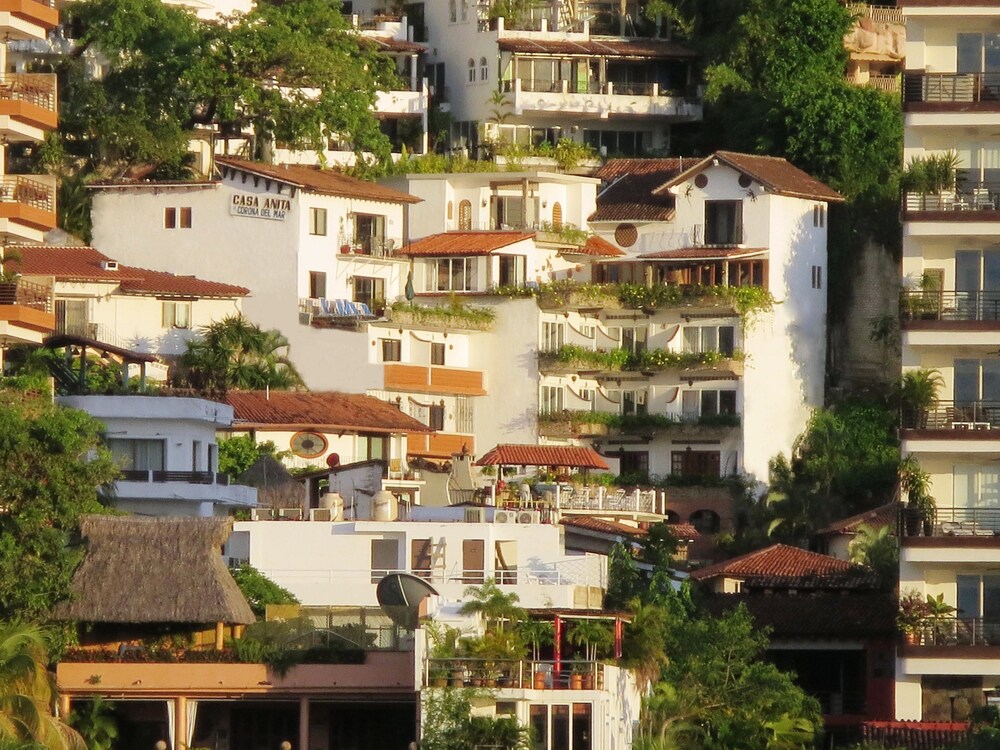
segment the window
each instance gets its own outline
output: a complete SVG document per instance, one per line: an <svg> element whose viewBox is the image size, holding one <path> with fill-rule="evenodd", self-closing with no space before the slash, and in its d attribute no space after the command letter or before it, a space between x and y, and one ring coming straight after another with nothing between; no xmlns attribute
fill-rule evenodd
<svg viewBox="0 0 1000 750"><path fill-rule="evenodd" d="M453 220L453 214L454 206L453 201L448 201L446 211L446 217L449 222Z"/></svg>
<svg viewBox="0 0 1000 750"><path fill-rule="evenodd" d="M977 421L972 413L974 404L978 402L1000 402L1000 360L992 359L954 359L954 391L955 421ZM963 419L968 411L969 419Z"/></svg>
<svg viewBox="0 0 1000 750"><path fill-rule="evenodd" d="M387 441L389 439L383 436L359 435L356 440L356 450L355 461L384 460L388 458Z"/></svg>
<svg viewBox="0 0 1000 750"><path fill-rule="evenodd" d="M992 248L983 250L975 249L959 249L955 251L955 282L957 313L960 320L1000 320L1000 249Z"/></svg>
<svg viewBox="0 0 1000 750"><path fill-rule="evenodd" d="M461 21L465 23L468 19L469 9L469 0L460 0L461 6Z"/></svg>
<svg viewBox="0 0 1000 750"><path fill-rule="evenodd" d="M399 541L395 539L371 539L371 583L377 583L388 574L398 570L399 564Z"/></svg>
<svg viewBox="0 0 1000 750"><path fill-rule="evenodd" d="M326 284L326 273L311 271L309 274L309 297L315 299L321 299L326 298L327 285Z"/></svg>
<svg viewBox="0 0 1000 750"><path fill-rule="evenodd" d="M488 62L486 57L480 57L480 81L487 81L488 79L489 67Z"/></svg>
<svg viewBox="0 0 1000 750"><path fill-rule="evenodd" d="M682 393L682 421L693 422L702 417L736 414L736 390L728 390L704 389L706 390L687 390Z"/></svg>
<svg viewBox="0 0 1000 750"><path fill-rule="evenodd" d="M563 225L563 211L560 202L555 202L552 207L552 227L557 231L561 230Z"/></svg>
<svg viewBox="0 0 1000 750"><path fill-rule="evenodd" d="M641 390L624 390L620 392L621 415L630 416L643 415L647 414L647 391L643 389Z"/></svg>
<svg viewBox="0 0 1000 750"><path fill-rule="evenodd" d="M468 83L476 83L476 64L474 59L469 58L467 63L468 67Z"/></svg>
<svg viewBox="0 0 1000 750"><path fill-rule="evenodd" d="M541 388L541 394L539 407L541 414L554 414L563 411L563 390L562 386L553 386L543 385Z"/></svg>
<svg viewBox="0 0 1000 750"><path fill-rule="evenodd" d="M192 207L180 207L180 228L185 228L190 229L192 226Z"/></svg>
<svg viewBox="0 0 1000 750"><path fill-rule="evenodd" d="M56 327L58 332L93 338L97 333L92 330L89 320L87 300L62 300L56 299L55 304Z"/></svg>
<svg viewBox="0 0 1000 750"><path fill-rule="evenodd" d="M577 395L580 400L592 403L594 399L594 391L589 388L582 388L578 391Z"/></svg>
<svg viewBox="0 0 1000 750"><path fill-rule="evenodd" d="M412 574L424 578L430 578L432 567L432 539L411 539L411 565L410 570Z"/></svg>
<svg viewBox="0 0 1000 750"><path fill-rule="evenodd" d="M671 472L673 476L688 478L707 477L720 477L721 456L719 451L697 451L689 450L671 452Z"/></svg>
<svg viewBox="0 0 1000 750"><path fill-rule="evenodd" d="M726 356L732 356L735 349L735 327L730 325L719 326L708 325L706 326L685 326L683 333L683 352L688 353L695 353L718 352Z"/></svg>
<svg viewBox="0 0 1000 750"><path fill-rule="evenodd" d="M357 213L354 217L354 246L356 251L366 254L380 256L384 254L385 246L385 216Z"/></svg>
<svg viewBox="0 0 1000 750"><path fill-rule="evenodd" d="M526 256L499 255L499 284L502 286L521 286L525 283L526 269Z"/></svg>
<svg viewBox="0 0 1000 750"><path fill-rule="evenodd" d="M544 321L542 325L542 335L541 348L543 352L554 352L560 349L564 343L564 323Z"/></svg>
<svg viewBox="0 0 1000 750"><path fill-rule="evenodd" d="M192 443L192 471L201 471L201 441L193 440Z"/></svg>
<svg viewBox="0 0 1000 750"><path fill-rule="evenodd" d="M825 204L815 204L813 211L813 221L814 227L824 227L825 221L826 208Z"/></svg>
<svg viewBox="0 0 1000 750"><path fill-rule="evenodd" d="M1000 34L994 33L961 33L957 34L957 73L979 73L1000 72Z"/></svg>
<svg viewBox="0 0 1000 750"><path fill-rule="evenodd" d="M398 339L381 339L382 357L382 362L397 362L401 361L401 341Z"/></svg>
<svg viewBox="0 0 1000 750"><path fill-rule="evenodd" d="M476 291L476 258L440 258L431 261L431 266L428 278L428 291Z"/></svg>
<svg viewBox="0 0 1000 750"><path fill-rule="evenodd" d="M574 703L570 704L533 704L529 706L529 725L532 731L533 741L532 750L594 750L593 739L593 706L589 703Z"/></svg>
<svg viewBox="0 0 1000 750"><path fill-rule="evenodd" d="M451 23L455 23L457 20L457 4L456 0L449 0L449 19Z"/></svg>
<svg viewBox="0 0 1000 750"><path fill-rule="evenodd" d="M192 302L168 301L163 301L163 328L191 329L191 316Z"/></svg>
<svg viewBox="0 0 1000 750"><path fill-rule="evenodd" d="M165 441L152 439L141 439L111 438L106 441L114 463L124 471L163 471L165 463Z"/></svg>
<svg viewBox="0 0 1000 750"><path fill-rule="evenodd" d="M955 508L967 509L972 508L995 508L1000 502L1000 466L985 464L956 464L953 468L953 504Z"/></svg>
<svg viewBox="0 0 1000 750"><path fill-rule="evenodd" d="M164 228L168 229L172 229L176 228L177 222L177 209L173 207L166 207L164 210Z"/></svg>
<svg viewBox="0 0 1000 750"><path fill-rule="evenodd" d="M648 327L644 325L640 326L612 327L608 327L608 337L613 340L618 341L620 347L634 354L640 354L645 351L647 347Z"/></svg>
<svg viewBox="0 0 1000 750"><path fill-rule="evenodd" d="M311 207L309 211L309 216L310 224L309 231L310 235L326 236L327 232L327 210L324 208Z"/></svg>
<svg viewBox="0 0 1000 750"><path fill-rule="evenodd" d="M385 299L384 280L380 278L357 276L353 278L353 302L366 304L373 309L379 306Z"/></svg>
<svg viewBox="0 0 1000 750"><path fill-rule="evenodd" d="M472 229L472 206L470 200L463 200L459 203L458 218L458 230L469 231Z"/></svg>
<svg viewBox="0 0 1000 750"><path fill-rule="evenodd" d="M620 474L629 475L648 475L648 457L649 455L647 451L624 451L619 453L619 470Z"/></svg>
<svg viewBox="0 0 1000 750"><path fill-rule="evenodd" d="M743 243L742 210L743 206L742 201L705 201L705 243L709 245L737 245Z"/></svg>
<svg viewBox="0 0 1000 750"><path fill-rule="evenodd" d="M442 366L445 365L446 347L444 343L432 343L430 349L430 357L432 365L438 365Z"/></svg>
<svg viewBox="0 0 1000 750"><path fill-rule="evenodd" d="M812 270L811 283L813 289L822 289L822 266L812 266Z"/></svg>
<svg viewBox="0 0 1000 750"><path fill-rule="evenodd" d="M429 418L428 425L432 430L443 431L445 423L445 407L442 405L431 405L429 409Z"/></svg>

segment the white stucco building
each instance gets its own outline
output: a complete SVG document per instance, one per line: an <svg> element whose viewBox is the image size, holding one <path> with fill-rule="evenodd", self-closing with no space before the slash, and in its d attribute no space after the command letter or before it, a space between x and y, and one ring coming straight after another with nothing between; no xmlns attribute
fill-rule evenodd
<svg viewBox="0 0 1000 750"><path fill-rule="evenodd" d="M404 193L308 166L274 166L219 157L220 179L197 182L173 183L120 183L95 187L93 247L125 264L217 279L249 288L253 294L242 305L247 318L267 329L278 329L290 340L293 359L310 387L362 391L379 375L366 367L365 337L312 327L336 319L350 323L369 318L371 309L380 307L390 290L402 289L408 264L395 253L407 237L407 206L418 200ZM356 301L366 306L340 306L342 301ZM330 362L330 351L337 351L336 363Z"/></svg>
<svg viewBox="0 0 1000 750"><path fill-rule="evenodd" d="M216 433L229 427L233 419L233 409L227 405L199 398L140 396L65 396L56 398L59 405L83 410L103 423L105 440L115 462L121 471L121 478L115 482L113 504L116 509L142 515L192 515L203 516L226 515L233 509L254 507L257 497L257 489L231 484L229 476L218 473L218 449Z"/></svg>

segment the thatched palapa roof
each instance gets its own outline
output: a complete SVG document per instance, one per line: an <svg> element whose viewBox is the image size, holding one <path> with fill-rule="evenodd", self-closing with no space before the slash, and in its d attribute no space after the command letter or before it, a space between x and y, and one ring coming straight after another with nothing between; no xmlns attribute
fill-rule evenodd
<svg viewBox="0 0 1000 750"><path fill-rule="evenodd" d="M222 559L221 548L232 529L232 520L227 518L156 518L89 515L81 520L81 531L86 548L84 560L73 576L71 601L58 605L53 612L55 619L111 623L211 623L248 624L255 621L254 615Z"/></svg>

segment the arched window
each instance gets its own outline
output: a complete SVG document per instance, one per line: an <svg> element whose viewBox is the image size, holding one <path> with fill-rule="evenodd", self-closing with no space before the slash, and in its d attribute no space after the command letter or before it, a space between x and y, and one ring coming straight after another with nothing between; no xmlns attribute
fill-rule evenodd
<svg viewBox="0 0 1000 750"><path fill-rule="evenodd" d="M555 230L561 230L563 225L563 214L561 205L559 202L555 202L552 207L552 225Z"/></svg>
<svg viewBox="0 0 1000 750"><path fill-rule="evenodd" d="M464 22L468 21L469 0L461 0L461 20Z"/></svg>
<svg viewBox="0 0 1000 750"><path fill-rule="evenodd" d="M488 78L489 68L488 62L486 57L480 57L480 80L485 82Z"/></svg>
<svg viewBox="0 0 1000 750"><path fill-rule="evenodd" d="M689 523L701 534L713 534L719 532L721 525L721 520L718 514L710 510L705 509L696 511L689 516Z"/></svg>
<svg viewBox="0 0 1000 750"><path fill-rule="evenodd" d="M476 80L476 64L474 59L470 58L468 60L468 82L473 84Z"/></svg>
<svg viewBox="0 0 1000 750"><path fill-rule="evenodd" d="M459 230L471 231L472 227L472 206L470 200L463 200L459 203L458 214L458 225Z"/></svg>
<svg viewBox="0 0 1000 750"><path fill-rule="evenodd" d="M446 217L448 221L452 221L453 217L453 202L448 200L446 212Z"/></svg>
<svg viewBox="0 0 1000 750"><path fill-rule="evenodd" d="M457 4L456 0L449 0L449 15L451 24L457 22Z"/></svg>
<svg viewBox="0 0 1000 750"><path fill-rule="evenodd" d="M673 510L667 509L666 514L666 518L665 522L668 524L675 525L680 523L680 518L678 514Z"/></svg>

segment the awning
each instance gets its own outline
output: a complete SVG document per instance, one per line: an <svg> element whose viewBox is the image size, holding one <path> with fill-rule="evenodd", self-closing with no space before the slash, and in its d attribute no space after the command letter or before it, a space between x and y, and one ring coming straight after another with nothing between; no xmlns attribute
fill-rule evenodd
<svg viewBox="0 0 1000 750"><path fill-rule="evenodd" d="M576 468L608 470L609 466L599 454L591 448L574 446L551 446L502 444L493 448L476 462L476 466L558 466Z"/></svg>

